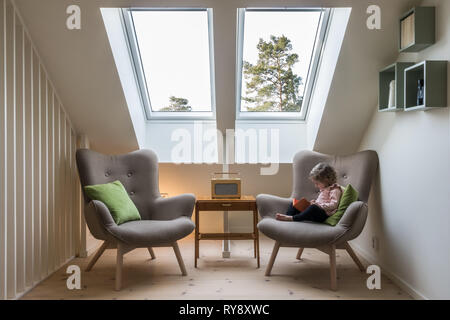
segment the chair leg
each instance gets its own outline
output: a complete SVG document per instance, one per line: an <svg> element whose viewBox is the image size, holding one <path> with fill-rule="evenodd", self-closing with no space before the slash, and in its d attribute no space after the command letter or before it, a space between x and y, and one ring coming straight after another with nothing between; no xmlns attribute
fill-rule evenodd
<svg viewBox="0 0 450 320"><path fill-rule="evenodd" d="M94 255L89 262L85 270L87 272L89 272L93 267L96 263L100 257L104 252L106 249L108 245L107 241L104 241L97 251L96 251Z"/></svg>
<svg viewBox="0 0 450 320"><path fill-rule="evenodd" d="M336 249L335 245L331 245L330 250L329 256L330 258L330 274L331 286L331 290L336 291L337 289L337 281L336 262Z"/></svg>
<svg viewBox="0 0 450 320"><path fill-rule="evenodd" d="M151 259L156 259L156 256L155 255L152 247L148 247L148 250L151 257Z"/></svg>
<svg viewBox="0 0 450 320"><path fill-rule="evenodd" d="M352 259L358 267L359 268L361 272L365 272L364 266L363 265L351 247L347 241L344 246L346 250Z"/></svg>
<svg viewBox="0 0 450 320"><path fill-rule="evenodd" d="M187 274L186 268L185 267L184 262L179 249L178 244L176 241L173 245L173 249L175 253L177 260L183 276L186 276Z"/></svg>
<svg viewBox="0 0 450 320"><path fill-rule="evenodd" d="M123 259L124 249L122 244L118 243L117 246L117 251L116 270L115 289L116 291L120 291L122 286L122 275L123 263Z"/></svg>
<svg viewBox="0 0 450 320"><path fill-rule="evenodd" d="M266 269L265 276L270 276L273 265L280 247L280 243L277 241L276 240L274 247L268 264Z"/></svg>
<svg viewBox="0 0 450 320"><path fill-rule="evenodd" d="M299 260L301 259L301 256L303 252L304 248L299 248L298 252L297 253L296 259Z"/></svg>

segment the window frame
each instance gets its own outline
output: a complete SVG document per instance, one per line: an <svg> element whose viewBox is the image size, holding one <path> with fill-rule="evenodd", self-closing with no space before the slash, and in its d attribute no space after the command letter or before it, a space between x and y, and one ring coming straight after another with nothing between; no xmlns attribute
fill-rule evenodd
<svg viewBox="0 0 450 320"><path fill-rule="evenodd" d="M215 80L214 47L213 16L211 8L152 8L132 7L121 9L124 33L126 38L131 60L133 67L141 101L144 109L145 116L147 121L156 120L216 120L216 103ZM165 111L153 111L151 107L150 94L146 79L145 73L143 68L141 56L135 28L132 15L132 11L184 11L188 12L195 11L206 11L207 13L209 52L211 111L193 111L187 112Z"/></svg>
<svg viewBox="0 0 450 320"><path fill-rule="evenodd" d="M307 116L316 79L325 41L330 19L331 12L330 8L254 8L237 8L237 29L236 44L237 48L236 63L236 121L250 121L269 122L274 120L279 121L286 121L305 122ZM241 111L243 71L243 53L244 43L245 21L245 12L269 12L298 11L305 12L318 11L322 12L319 22L310 62L306 79L306 84L303 97L303 104L300 112L259 112Z"/></svg>

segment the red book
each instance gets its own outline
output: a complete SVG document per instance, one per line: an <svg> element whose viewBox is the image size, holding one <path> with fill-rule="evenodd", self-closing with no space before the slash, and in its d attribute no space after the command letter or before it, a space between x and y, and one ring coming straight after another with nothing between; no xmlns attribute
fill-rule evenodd
<svg viewBox="0 0 450 320"><path fill-rule="evenodd" d="M306 199L304 198L300 198L302 199L298 200L294 198L293 201L293 207L297 209L298 211L303 212L306 208L310 206L310 202Z"/></svg>

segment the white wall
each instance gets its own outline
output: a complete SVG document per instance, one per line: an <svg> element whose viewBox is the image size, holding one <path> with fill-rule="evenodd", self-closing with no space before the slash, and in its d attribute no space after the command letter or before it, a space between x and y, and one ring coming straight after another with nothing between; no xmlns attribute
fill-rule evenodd
<svg viewBox="0 0 450 320"><path fill-rule="evenodd" d="M0 74L1 78L0 95L0 182L0 299L17 297L46 277L74 256L77 249L80 223L79 217L80 190L77 182L74 158L76 143L76 136L71 123L64 110L37 52L12 3L8 0L0 0Z"/></svg>
<svg viewBox="0 0 450 320"><path fill-rule="evenodd" d="M210 195L211 191L210 179L212 173L222 171L222 165L214 164L209 165L203 164L179 164L161 163L159 166L159 185L161 193L167 193L171 196L177 195L183 193L193 193L197 196ZM262 165L254 164L232 164L229 169L232 172L240 172L242 181L242 194L251 195L255 196L261 193L275 194L284 197L289 197L292 190L292 164L280 164L279 169L276 175L261 175L260 172ZM252 227L252 215L248 212L229 212L229 227L231 232L250 232ZM222 212L201 212L201 232L223 232L223 225ZM233 250L231 253L233 257Z"/></svg>
<svg viewBox="0 0 450 320"><path fill-rule="evenodd" d="M379 153L380 169L370 196L368 221L362 235L354 242L369 259L380 265L385 272L389 274L411 292L416 298L443 299L450 299L450 216L449 212L450 204L450 117L449 108L424 112L377 113L375 105L373 117L362 141L360 149L374 149ZM400 56L401 60L415 59L412 61L433 60L450 60L450 1L425 0L421 5L436 6L436 29L437 43L417 54ZM379 251L372 249L372 236L379 237ZM447 91L450 97L450 81Z"/></svg>

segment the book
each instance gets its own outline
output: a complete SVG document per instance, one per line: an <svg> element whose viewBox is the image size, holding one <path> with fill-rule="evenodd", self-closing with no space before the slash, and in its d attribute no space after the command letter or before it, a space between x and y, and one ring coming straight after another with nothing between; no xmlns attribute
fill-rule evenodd
<svg viewBox="0 0 450 320"><path fill-rule="evenodd" d="M302 199L298 200L294 198L293 201L293 207L297 209L298 211L303 212L306 208L310 206L310 202L306 199L304 198L300 198Z"/></svg>

